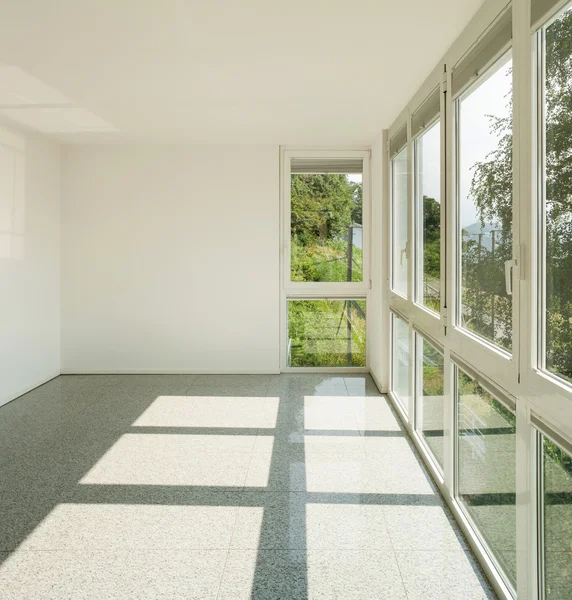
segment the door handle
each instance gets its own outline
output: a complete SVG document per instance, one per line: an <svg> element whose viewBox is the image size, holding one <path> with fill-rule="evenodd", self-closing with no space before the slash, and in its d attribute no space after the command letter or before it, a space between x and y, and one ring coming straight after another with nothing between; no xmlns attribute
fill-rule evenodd
<svg viewBox="0 0 572 600"><path fill-rule="evenodd" d="M505 281L506 291L507 295L512 295L513 292L512 287L512 272L513 268L517 266L517 258L513 258L504 262L505 267Z"/></svg>

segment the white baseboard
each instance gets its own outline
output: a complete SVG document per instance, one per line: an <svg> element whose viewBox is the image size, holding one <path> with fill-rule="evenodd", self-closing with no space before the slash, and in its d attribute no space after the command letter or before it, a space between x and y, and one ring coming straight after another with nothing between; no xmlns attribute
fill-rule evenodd
<svg viewBox="0 0 572 600"><path fill-rule="evenodd" d="M372 378L379 391L383 394L387 394L389 393L389 389L387 386L383 386L375 374L371 371L370 370L370 375Z"/></svg>
<svg viewBox="0 0 572 600"><path fill-rule="evenodd" d="M45 378L43 378L30 385L20 389L16 393L4 398L0 398L0 406L2 406L37 388L46 383L59 376L61 373L57 372Z"/></svg>
<svg viewBox="0 0 572 600"><path fill-rule="evenodd" d="M267 375L279 374L280 370L223 370L177 369L133 369L129 368L123 369L99 369L67 368L61 371L61 375L121 375L126 374L173 375L179 375L177 374L188 375Z"/></svg>

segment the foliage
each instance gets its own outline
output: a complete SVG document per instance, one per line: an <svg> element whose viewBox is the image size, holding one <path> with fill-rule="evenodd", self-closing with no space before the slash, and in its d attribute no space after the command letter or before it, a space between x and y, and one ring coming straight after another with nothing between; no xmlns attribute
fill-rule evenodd
<svg viewBox="0 0 572 600"><path fill-rule="evenodd" d="M548 369L572 381L572 9L550 24L546 32L545 128L546 228L544 232L546 252L546 364ZM505 234L500 238L494 258L487 251L477 259L474 240L463 242L463 249L468 256L463 265L465 277L463 293L476 308L470 316L473 320L472 327L490 339L495 336L490 320L491 299L496 298L496 311L506 324L511 324L511 304L504 293L503 262L511 257L512 238L508 234L511 230L512 192L512 117L500 118L490 116L491 130L499 139L498 147L483 162L475 164L471 190L471 195L477 207L482 224L489 222L499 223ZM509 347L511 329L507 325L500 331L500 346Z"/></svg>
<svg viewBox="0 0 572 600"><path fill-rule="evenodd" d="M327 366L335 367L348 366L365 366L365 301L324 300L297 300L288 302L288 334L291 342L290 351L290 366L316 367ZM348 336L351 341L348 345Z"/></svg>
<svg viewBox="0 0 572 600"><path fill-rule="evenodd" d="M427 288L432 284L438 291L440 286L440 240L441 236L440 221L440 204L433 198L427 196L423 196L423 275L424 283L423 300L424 304L436 312L440 312L439 292L435 293L429 292Z"/></svg>
<svg viewBox="0 0 572 600"><path fill-rule="evenodd" d="M442 363L440 366L423 363L423 396L442 396L444 393L444 373Z"/></svg>
<svg viewBox="0 0 572 600"><path fill-rule="evenodd" d="M291 181L291 281L310 282L326 282L363 281L363 250L351 242L356 230L362 223L362 184L350 181L344 174L316 174L308 175L294 174ZM290 342L290 366L365 366L365 301L313 300L301 300L288 302L288 335Z"/></svg>
<svg viewBox="0 0 572 600"><path fill-rule="evenodd" d="M571 477L572 475L572 457L565 452L558 446L548 438L544 438L544 442L543 444L545 456L545 461L547 455L556 464L560 465Z"/></svg>
<svg viewBox="0 0 572 600"><path fill-rule="evenodd" d="M440 240L441 236L440 225L440 204L434 199L424 195L423 200L423 240L424 274L428 275L439 280L440 276Z"/></svg>
<svg viewBox="0 0 572 600"><path fill-rule="evenodd" d="M348 180L347 176L342 174L315 174L307 175L297 174L291 176L291 232L293 237L297 237L304 246L319 240L323 242L329 239L339 239L347 234L347 228L351 224L353 213L355 212L354 187Z"/></svg>
<svg viewBox="0 0 572 600"><path fill-rule="evenodd" d="M346 281L348 272L347 259L347 242L342 239L326 240L320 243L316 240L312 240L307 245L302 244L298 237L293 237L291 244L291 276L293 281L310 281L314 282L321 281ZM362 281L363 250L354 246L352 253L352 281Z"/></svg>

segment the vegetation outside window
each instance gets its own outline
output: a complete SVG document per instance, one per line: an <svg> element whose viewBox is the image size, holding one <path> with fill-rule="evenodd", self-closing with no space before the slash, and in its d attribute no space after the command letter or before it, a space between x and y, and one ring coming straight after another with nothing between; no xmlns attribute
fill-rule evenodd
<svg viewBox="0 0 572 600"><path fill-rule="evenodd" d="M417 237L419 244L416 267L416 300L436 313L440 313L440 252L441 230L440 217L441 213L440 194L440 162L441 158L440 149L440 123L439 120L415 140L415 166L417 217Z"/></svg>
<svg viewBox="0 0 572 600"><path fill-rule="evenodd" d="M477 382L457 368L457 409L458 497L461 505L469 516L512 586L516 586L516 417L506 406L483 389Z"/></svg>
<svg viewBox="0 0 572 600"><path fill-rule="evenodd" d="M541 33L544 44L543 111L544 141L542 205L544 220L540 228L542 266L540 288L542 293L540 305L543 317L544 341L541 366L563 379L572 382L572 44L572 8L568 8Z"/></svg>
<svg viewBox="0 0 572 600"><path fill-rule="evenodd" d="M542 558L544 565L544 590L545 598L561 600L572 597L572 457L550 439L542 436L542 461L541 500L543 525L542 530L544 534Z"/></svg>
<svg viewBox="0 0 572 600"><path fill-rule="evenodd" d="M358 166L349 172L343 172L344 162L323 160L321 164L293 162L291 170L291 203L290 207L291 225L291 282L363 282L363 183L361 159Z"/></svg>
<svg viewBox="0 0 572 600"><path fill-rule="evenodd" d="M444 357L441 351L428 342L420 335L416 333L416 379L417 383L416 390L416 428L421 434L425 443L439 466L443 470L444 440Z"/></svg>
<svg viewBox="0 0 572 600"><path fill-rule="evenodd" d="M460 268L459 276L460 290L460 326L509 352L512 350L512 302L505 285L505 262L513 257L512 242L512 61L505 58L500 60L457 101L458 168Z"/></svg>
<svg viewBox="0 0 572 600"><path fill-rule="evenodd" d="M363 369L366 365L366 297L370 285L368 264L369 236L367 231L369 207L366 196L368 192L369 155L367 151L285 151L283 189L285 205L284 233L289 251L284 254L284 295L286 311L285 342L282 349L282 368L354 368Z"/></svg>
<svg viewBox="0 0 572 600"><path fill-rule="evenodd" d="M366 300L340 300L321 299L317 300L288 300L288 367L365 367L366 349Z"/></svg>

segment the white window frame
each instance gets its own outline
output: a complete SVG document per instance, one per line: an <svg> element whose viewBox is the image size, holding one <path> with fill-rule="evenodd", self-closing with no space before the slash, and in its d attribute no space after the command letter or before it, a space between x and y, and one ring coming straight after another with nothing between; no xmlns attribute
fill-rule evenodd
<svg viewBox="0 0 572 600"><path fill-rule="evenodd" d="M507 589L510 590L511 595L516 598L516 590L508 579L508 575L504 573L497 558L495 557L493 548L489 545L484 536L479 532L478 527L467 507L463 505L459 492L459 475L460 465L458 461L459 450L458 441L458 398L459 394L458 385L459 372L462 372L478 384L492 397L512 413L516 417L516 400L481 377L465 365L459 363L452 358L454 378L453 393L455 420L454 434L455 438L454 446L455 456L454 499L459 509L472 530L472 534L478 541L483 551L488 555L488 559L498 573ZM515 449L515 465L518 458L518 453ZM515 512L517 509L517 503L515 503ZM517 436L515 435L515 447Z"/></svg>
<svg viewBox="0 0 572 600"><path fill-rule="evenodd" d="M440 114L412 139L413 157L413 177L414 231L413 242L414 258L413 273L414 277L413 292L413 301L416 307L427 313L428 317L439 320L443 314L445 290L445 279L442 264L440 271L440 308L438 313L424 305L423 298L423 290L419 288L423 278L423 212L423 202L420 193L420 173L418 169L419 159L419 140L432 126L439 125L441 144L443 147L443 136L444 132L443 119ZM445 206L444 197L441 197L440 202L441 241L440 256L444 256L445 244L445 234L444 220ZM443 190L443 181L440 182L441 193ZM440 179L442 179L443 173L441 168Z"/></svg>
<svg viewBox="0 0 572 600"><path fill-rule="evenodd" d="M281 214L282 220L280 232L281 240L281 270L280 283L281 291L280 314L280 364L281 372L290 373L364 373L369 371L369 351L370 329L368 314L370 309L369 296L371 285L371 194L370 170L371 154L370 148L326 149L299 149L285 147L281 149ZM291 163L292 158L363 158L362 185L363 202L362 207L363 268L362 282L296 282L291 279ZM347 299L366 300L366 365L362 367L288 367L287 345L288 335L288 300L311 300L313 299L342 300Z"/></svg>
<svg viewBox="0 0 572 600"><path fill-rule="evenodd" d="M461 270L462 252L459 221L460 191L458 183L459 177L459 157L458 132L459 118L458 111L459 103L464 97L483 83L489 75L491 69L498 68L499 61L504 60L511 47L507 47L495 56L478 79L473 82L455 98L448 97L449 112L451 116L450 123L448 154L449 191L448 214L449 231L447 232L449 241L448 288L447 302L449 321L448 337L451 350L475 366L477 371L489 374L493 380L498 381L504 389L518 382L518 364L519 350L518 341L519 301L518 270L513 268L512 277L512 349L510 353L482 337L469 331L461 326ZM517 171L514 167L513 155L513 255L519 246L519 238L514 198L515 194L514 181Z"/></svg>
<svg viewBox="0 0 572 600"><path fill-rule="evenodd" d="M410 180L411 168L411 158L409 150L409 144L405 144L390 160L389 168L390 184L390 205L389 214L390 218L389 222L390 238L390 281L389 285L391 294L406 300L410 295L409 272L409 267L411 252L411 244L409 227L410 215L411 185ZM408 179L406 198L407 208L407 238L405 248L401 248L399 257L400 263L404 255L407 263L406 293L404 294L394 288L393 267L395 256L395 215L396 211L395 204L395 175L394 170L395 160L403 151L407 151Z"/></svg>
<svg viewBox="0 0 572 600"><path fill-rule="evenodd" d="M522 382L532 392L531 403L535 409L545 413L549 409L551 414L545 415L565 427L567 435L572 437L572 384L552 373L542 367L542 353L545 346L544 306L545 296L543 266L544 254L540 246L543 241L539 231L545 217L544 211L545 191L543 170L545 155L544 124L544 61L542 39L544 28L549 26L559 15L562 11L572 8L572 3L561 2L552 14L551 14L532 31L531 43L533 60L536 69L533 77L534 93L531 110L532 114L532 130L529 135L532 148L531 156L533 177L523 183L529 185L530 197L530 219L524 232L528 253L526 291L523 307L527 317L523 322L526 343L523 354L522 371ZM548 404L546 398L550 399Z"/></svg>
<svg viewBox="0 0 572 600"><path fill-rule="evenodd" d="M446 436L446 429L445 424L447 420L446 401L447 396L446 392L445 357L444 348L419 328L413 326L414 348L414 374L415 384L413 392L414 398L414 414L413 429L418 443L422 445L425 451L427 459L431 461L434 473L440 483L444 484L444 478L445 464L441 465L431 449L423 432L422 425L420 428L419 417L422 410L419 405L423 400L422 390L423 380L422 373L419 372L419 366L423 370L423 342L427 343L435 349L443 358L444 381L443 432L443 447L445 450Z"/></svg>

